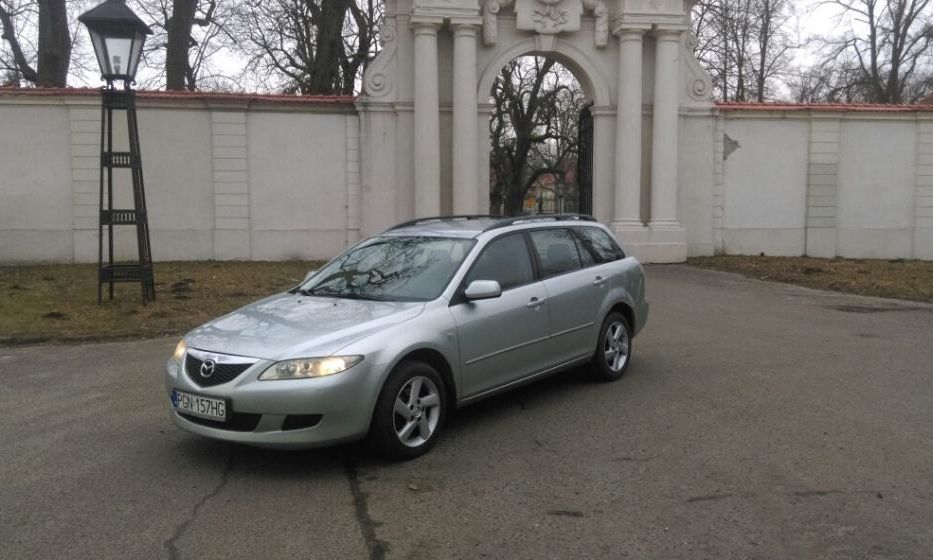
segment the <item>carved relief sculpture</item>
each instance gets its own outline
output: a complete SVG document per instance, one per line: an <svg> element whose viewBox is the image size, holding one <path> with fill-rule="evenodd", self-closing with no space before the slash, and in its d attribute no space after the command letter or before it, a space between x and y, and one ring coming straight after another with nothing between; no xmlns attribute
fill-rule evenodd
<svg viewBox="0 0 933 560"><path fill-rule="evenodd" d="M488 46L493 45L498 41L497 16L501 8L513 4L516 17L516 29L529 30L541 35L554 35L564 32L571 32L580 30L580 17L584 10L590 11L595 18L594 41L596 46L602 48L608 44L609 31L608 10L602 0L487 0L482 7L483 33L483 43Z"/></svg>
<svg viewBox="0 0 933 560"><path fill-rule="evenodd" d="M533 31L539 34L552 35L562 32L572 32L580 29L580 17L583 11L583 5L582 0L515 0L516 29Z"/></svg>

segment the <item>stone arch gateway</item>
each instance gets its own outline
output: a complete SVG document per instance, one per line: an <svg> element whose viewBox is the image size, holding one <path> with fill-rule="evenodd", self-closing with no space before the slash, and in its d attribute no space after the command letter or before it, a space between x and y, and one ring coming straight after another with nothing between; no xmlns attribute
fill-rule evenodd
<svg viewBox="0 0 933 560"><path fill-rule="evenodd" d="M364 75L363 92L357 103L360 117L361 195L367 198L360 221L369 235L399 220L443 214L487 213L489 181L489 92L498 70L511 59L529 54L553 57L572 71L593 103L593 207L596 217L614 229L632 253L647 262L681 262L692 252L709 252L709 248L688 246L689 230L708 231L710 224L683 223L681 206L693 204L688 185L697 180L713 183L713 131L708 116L714 114L709 78L693 57L689 20L692 0L388 0L381 38L383 49Z"/></svg>

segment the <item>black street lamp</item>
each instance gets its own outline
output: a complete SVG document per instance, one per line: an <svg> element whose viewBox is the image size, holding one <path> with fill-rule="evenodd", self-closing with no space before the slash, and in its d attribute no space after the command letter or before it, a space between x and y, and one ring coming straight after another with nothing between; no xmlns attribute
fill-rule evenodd
<svg viewBox="0 0 933 560"><path fill-rule="evenodd" d="M101 71L103 79L109 83L115 80L122 80L128 84L134 81L146 36L152 34L151 29L125 4L125 0L108 0L80 16L79 19L88 29Z"/></svg>
<svg viewBox="0 0 933 560"><path fill-rule="evenodd" d="M145 304L155 299L155 294L150 240L144 188L134 93L132 88L146 36L152 33L149 27L125 5L125 0L108 0L81 15L79 19L88 29L106 87L102 89L100 183L98 303L103 302L103 284L109 284L109 297L113 300L114 282L140 282L142 289L142 299ZM138 261L114 263L114 226L136 225ZM134 209L115 209L113 205L114 169L127 169L132 173ZM113 110L122 110L126 112L129 140L128 151L115 151L113 135ZM107 257L105 265L104 252L104 226L107 230ZM113 83L118 80L123 80L123 90L116 89Z"/></svg>

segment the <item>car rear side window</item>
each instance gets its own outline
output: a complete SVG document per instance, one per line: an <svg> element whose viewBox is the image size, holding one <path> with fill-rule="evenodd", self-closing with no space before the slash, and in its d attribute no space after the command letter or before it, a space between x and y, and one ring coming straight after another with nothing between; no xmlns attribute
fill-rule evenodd
<svg viewBox="0 0 933 560"><path fill-rule="evenodd" d="M601 229L593 227L582 227L575 229L581 243L581 250L592 255L598 263L602 263L622 259L625 255L608 233Z"/></svg>
<svg viewBox="0 0 933 560"><path fill-rule="evenodd" d="M530 231L530 235L536 250L541 266L541 273L543 277L548 277L579 269L581 268L581 261L573 235L568 229L554 229Z"/></svg>
<svg viewBox="0 0 933 560"><path fill-rule="evenodd" d="M525 240L521 234L510 234L494 240L485 247L466 277L465 286L475 280L496 280L500 285L501 289L505 290L532 282L534 278L533 269Z"/></svg>

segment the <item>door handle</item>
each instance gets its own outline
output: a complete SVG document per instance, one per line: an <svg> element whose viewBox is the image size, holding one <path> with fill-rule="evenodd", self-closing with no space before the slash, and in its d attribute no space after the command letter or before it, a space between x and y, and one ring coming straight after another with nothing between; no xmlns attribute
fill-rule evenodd
<svg viewBox="0 0 933 560"><path fill-rule="evenodd" d="M602 287L607 281L607 279L600 277L602 276L597 276L593 282L592 283L594 286L598 287Z"/></svg>
<svg viewBox="0 0 933 560"><path fill-rule="evenodd" d="M546 298L542 298L532 297L526 305L526 307L536 309L546 302Z"/></svg>

